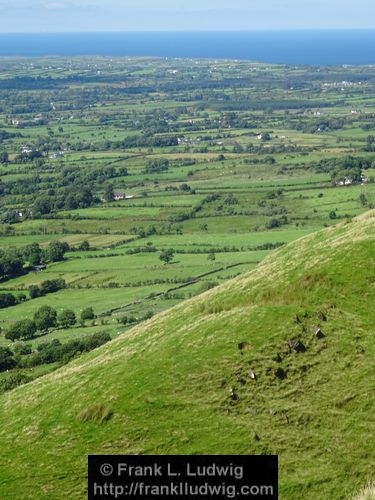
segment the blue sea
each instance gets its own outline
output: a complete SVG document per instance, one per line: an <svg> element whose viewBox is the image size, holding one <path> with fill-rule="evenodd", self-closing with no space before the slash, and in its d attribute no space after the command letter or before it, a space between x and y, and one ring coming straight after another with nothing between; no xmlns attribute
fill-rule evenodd
<svg viewBox="0 0 375 500"><path fill-rule="evenodd" d="M205 32L141 32L119 33L86 33L0 34L0 56L69 56L90 55L113 56L152 56L174 58L214 58L248 60L282 64L305 65L352 65L375 64L375 30L339 30L335 31L303 30L297 31Z"/></svg>

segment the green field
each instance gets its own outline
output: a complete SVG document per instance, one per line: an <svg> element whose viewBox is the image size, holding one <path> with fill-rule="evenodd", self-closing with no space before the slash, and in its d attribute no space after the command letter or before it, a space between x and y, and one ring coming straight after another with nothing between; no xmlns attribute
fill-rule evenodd
<svg viewBox="0 0 375 500"><path fill-rule="evenodd" d="M284 498L297 500L300 485L306 498L342 498L364 484L368 474L363 462L357 478L345 458L336 457L323 475L327 449L366 456L367 448L357 451L327 431L330 444L323 446L316 435L323 422L316 410L318 395L309 395L315 384L323 383L326 402L330 393L323 375L312 374L305 391L298 385L304 365L291 364L292 382L284 389L274 382L256 387L257 409L249 402L238 410L227 405L218 388L221 368L228 385L232 363L241 368L229 346L254 329L258 355L270 366L265 346L283 337L295 309L293 293L313 315L304 297L320 283L325 297L332 283L314 274L313 267L321 265L317 249L311 257L304 243L319 239L310 235L325 228L350 237L351 221L375 207L375 67L308 67L268 65L244 61L125 58L83 58L0 58L0 392L7 401L57 380L84 359L96 359L97 353L86 354L91 340L121 339L100 350L117 359L113 350L117 344L130 367L124 374L114 362L113 372L125 377L128 399L119 400L114 419L123 425L129 417L129 429L123 449L130 452L282 452L289 456L283 467L282 490ZM107 430L92 423L84 431L80 422L57 428L53 406L41 425L21 424L31 447L44 432L41 447L46 452L52 428L62 437L70 428L83 434L76 450L68 440L66 462L78 464L83 450L99 450L102 445L112 452L121 450L121 444L101 441ZM347 325L357 313L350 306L344 316L334 309L336 339L317 364L321 370L333 356L342 369L356 369L360 359L350 357ZM279 421L264 443L253 444L249 434L275 425L267 410L280 415L296 411L288 431ZM192 422L204 411L206 422L193 438L178 407L190 406ZM372 293L371 266L374 253L371 240L363 244L363 266L367 258L368 286L364 293L360 280L357 294ZM255 295L244 287L243 276L261 276L264 269L266 293ZM319 305L329 310L329 303L344 300L346 292L333 275L332 293ZM7 471L5 498L17 498L33 477L11 487L14 476ZM147 442L148 429L135 423L149 409L155 413L155 435ZM61 479L65 495L78 498L83 488L81 482ZM184 301L195 298L192 317L183 325L174 314L185 309ZM187 392L179 399L169 380L173 369ZM303 266L297 250L303 247L307 281L290 285ZM347 406L327 408L327 429ZM305 446L306 472L299 468L291 450L300 451ZM360 319L354 326L357 337L368 327L364 310L359 310ZM352 249L348 248L342 280L351 279ZM214 335L229 324L228 343L218 346ZM154 354L148 371L136 365L150 348ZM172 435L164 419L167 407L176 412ZM55 316L45 325L37 316L47 305ZM169 344L164 346L161 331L154 332L153 325L165 325ZM274 296L271 273L276 285L281 275L289 277ZM106 386L94 381L100 370L88 375L90 383L97 384L100 397ZM355 390L344 390L342 379L336 381L343 401ZM350 419L345 415L340 432L351 436ZM315 366L313 357L307 354L306 371ZM357 223L372 230L373 218ZM238 285L226 298L219 290ZM161 378L153 389L151 370ZM15 427L2 432L11 436L18 437ZM108 381L108 390L118 391L120 386ZM34 330L17 335L23 324ZM340 471L335 481L332 472L336 462ZM256 415L257 425L250 429L249 419ZM4 467L21 456L6 457ZM243 444L236 426L247 434ZM272 267L274 257L282 265L283 269ZM204 403L205 386L213 387ZM358 428L352 440L364 438ZM339 345L340 331L346 335L343 345ZM75 379L71 392L82 387ZM176 318L176 332L172 332L171 319ZM224 440L218 447L218 428ZM348 292L355 294L355 279ZM293 447L286 446L292 437L296 441ZM332 266L340 275L338 260ZM194 404L194 393L200 394L198 403ZM64 322L66 311L73 321ZM350 82L342 91L341 82ZM261 387L266 391L262 404Z"/></svg>
<svg viewBox="0 0 375 500"><path fill-rule="evenodd" d="M51 279L65 279L67 288L50 295L0 311L3 333L14 322L32 315L42 304L56 305L58 309L73 308L77 315L87 306L95 306L95 315L100 316L125 304L140 321L145 313L167 307L170 302L169 289L184 287L174 292L175 300L182 300L253 267L272 249L345 218L351 218L370 208L375 203L371 145L371 119L374 109L375 72L373 68L321 68L318 76L313 68L282 67L235 61L196 61L193 68L183 61L163 61L152 59L117 59L111 67L102 58L68 60L43 58L34 60L0 60L0 80L7 85L0 89L0 248L7 252L22 252L29 244L38 243L44 252L53 241L66 242L70 247L63 262L47 264L46 271L2 279L0 292L29 295L29 287ZM370 159L370 164L362 171L365 181L342 186L333 180L335 164L350 156ZM158 258L164 249L174 249L174 259L165 266ZM355 81L345 93L329 83L336 81ZM89 189L90 201L73 201L84 189ZM30 77L50 78L46 88L36 80L26 80ZM109 186L120 199L115 201L105 197ZM179 86L175 87L174 69L179 71ZM78 247L88 241L90 249L82 252ZM285 78L293 83L294 90L285 87ZM328 168L320 165L326 160L333 162ZM58 333L53 331L44 336L47 340ZM106 78L105 84L98 76L97 70ZM86 324L87 332L97 327ZM7 345L7 340L0 336L0 343ZM149 295L157 294L150 304Z"/></svg>

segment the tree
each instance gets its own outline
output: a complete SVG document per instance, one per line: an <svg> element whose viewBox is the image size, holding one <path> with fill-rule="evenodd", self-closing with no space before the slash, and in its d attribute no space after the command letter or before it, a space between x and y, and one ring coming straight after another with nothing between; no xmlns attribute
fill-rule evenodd
<svg viewBox="0 0 375 500"><path fill-rule="evenodd" d="M182 191L185 192L189 192L191 191L191 187L186 183L182 183L184 184L181 184L179 188L181 192Z"/></svg>
<svg viewBox="0 0 375 500"><path fill-rule="evenodd" d="M31 244L26 246L23 253L24 255L25 260L29 261L30 266L36 266L41 264L42 252L42 251L38 243L33 243Z"/></svg>
<svg viewBox="0 0 375 500"><path fill-rule="evenodd" d="M232 151L234 153L242 153L244 150L243 146L241 144L237 143L233 146Z"/></svg>
<svg viewBox="0 0 375 500"><path fill-rule="evenodd" d="M93 202L93 196L91 190L86 188L87 189L82 189L78 190L70 191L66 195L64 200L59 199L59 204L60 204L67 209L71 209L84 208L91 206Z"/></svg>
<svg viewBox="0 0 375 500"><path fill-rule="evenodd" d="M79 245L78 249L81 251L86 251L90 250L90 243L86 240L85 240Z"/></svg>
<svg viewBox="0 0 375 500"><path fill-rule="evenodd" d="M66 283L64 279L59 278L57 279L51 280L47 280L41 283L40 288L40 295L44 295L58 291L58 290L66 288Z"/></svg>
<svg viewBox="0 0 375 500"><path fill-rule="evenodd" d="M85 308L81 313L81 320L83 321L87 320L91 320L95 319L95 315L92 307L87 307L89 308Z"/></svg>
<svg viewBox="0 0 375 500"><path fill-rule="evenodd" d="M17 301L13 294L7 293L5 294L0 294L0 308L6 308L14 305L18 302Z"/></svg>
<svg viewBox="0 0 375 500"><path fill-rule="evenodd" d="M15 210L7 210L1 214L0 217L0 222L3 224L15 224L19 222L20 222L20 217L17 211Z"/></svg>
<svg viewBox="0 0 375 500"><path fill-rule="evenodd" d="M28 290L29 292L30 298L33 299L41 296L40 288L36 285L31 285Z"/></svg>
<svg viewBox="0 0 375 500"><path fill-rule="evenodd" d="M20 339L20 335L17 329L12 326L6 333L5 331L4 337L8 340L15 342L15 341Z"/></svg>
<svg viewBox="0 0 375 500"><path fill-rule="evenodd" d="M23 264L23 259L18 255L14 252L9 252L11 251L4 252L0 250L0 276L5 276L7 277L12 276L16 276L20 275L24 273Z"/></svg>
<svg viewBox="0 0 375 500"><path fill-rule="evenodd" d="M229 205L237 205L239 204L239 200L232 194L234 193L229 193L227 197L226 198L225 197L224 204Z"/></svg>
<svg viewBox="0 0 375 500"><path fill-rule="evenodd" d="M115 200L115 196L114 191L112 184L108 184L105 189L104 195L105 201L110 202L114 201Z"/></svg>
<svg viewBox="0 0 375 500"><path fill-rule="evenodd" d="M337 215L335 211L333 209L331 212L330 210L329 217L329 218L333 220L337 218Z"/></svg>
<svg viewBox="0 0 375 500"><path fill-rule="evenodd" d="M261 137L262 141L269 141L271 140L271 136L269 132L265 132L261 134Z"/></svg>
<svg viewBox="0 0 375 500"><path fill-rule="evenodd" d="M144 171L144 173L149 174L158 173L162 173L168 171L169 167L169 160L165 159L157 159L148 162Z"/></svg>
<svg viewBox="0 0 375 500"><path fill-rule="evenodd" d="M68 310L63 310L58 316L58 323L64 328L68 328L74 326L76 323L76 316L74 312L74 311L67 309Z"/></svg>
<svg viewBox="0 0 375 500"><path fill-rule="evenodd" d="M0 163L8 163L9 159L9 156L7 152L5 151L1 151L0 154Z"/></svg>
<svg viewBox="0 0 375 500"><path fill-rule="evenodd" d="M46 305L41 307L35 312L34 316L34 320L36 324L38 330L46 331L50 328L57 326L57 311L50 306Z"/></svg>
<svg viewBox="0 0 375 500"><path fill-rule="evenodd" d="M266 226L267 229L273 229L281 226L281 221L277 219L273 218L271 218L271 219L267 221L265 226Z"/></svg>
<svg viewBox="0 0 375 500"><path fill-rule="evenodd" d="M65 252L69 250L69 245L66 243L58 241L52 241L47 248L44 253L44 256L47 261L52 262L56 262L63 261Z"/></svg>
<svg viewBox="0 0 375 500"><path fill-rule="evenodd" d="M167 250L163 250L158 258L166 264L167 264L172 260L174 256L174 252L173 249L169 249Z"/></svg>
<svg viewBox="0 0 375 500"><path fill-rule="evenodd" d="M211 252L209 253L207 259L210 261L215 261L216 259L215 253L213 251L209 251Z"/></svg>
<svg viewBox="0 0 375 500"><path fill-rule="evenodd" d="M364 193L361 193L359 197L359 200L362 206L365 207L368 203L368 201Z"/></svg>
<svg viewBox="0 0 375 500"><path fill-rule="evenodd" d="M368 135L366 142L365 151L370 152L374 152L375 150L375 137L371 135L369 137Z"/></svg>
<svg viewBox="0 0 375 500"><path fill-rule="evenodd" d="M33 208L33 216L35 217L39 217L43 215L48 214L52 211L52 201L50 197L44 196L39 196L34 203Z"/></svg>
<svg viewBox="0 0 375 500"><path fill-rule="evenodd" d="M127 168L122 166L122 167L119 168L119 175L122 176L127 176L128 174L128 170Z"/></svg>
<svg viewBox="0 0 375 500"><path fill-rule="evenodd" d="M41 283L40 287L36 285L30 285L29 290L30 298L35 298L59 291L60 290L66 288L66 283L64 279L59 278L51 280L47 280Z"/></svg>
<svg viewBox="0 0 375 500"><path fill-rule="evenodd" d="M0 372L5 371L14 367L16 364L15 360L13 358L13 354L11 350L9 348L5 347L0 347Z"/></svg>
<svg viewBox="0 0 375 500"><path fill-rule="evenodd" d="M16 340L26 340L30 339L34 337L37 330L37 326L35 321L29 319L25 319L17 322L12 325L6 333L5 336L8 339L14 342Z"/></svg>

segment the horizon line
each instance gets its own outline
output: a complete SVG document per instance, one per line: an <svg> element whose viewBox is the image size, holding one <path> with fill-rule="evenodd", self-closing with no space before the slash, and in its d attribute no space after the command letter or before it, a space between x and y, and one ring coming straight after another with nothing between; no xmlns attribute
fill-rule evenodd
<svg viewBox="0 0 375 500"><path fill-rule="evenodd" d="M27 35L62 34L66 35L73 34L122 34L143 33L148 34L171 33L240 33L263 32L298 32L345 31L359 31L363 32L368 31L375 31L375 26L370 28L347 27L323 28L316 27L304 28L266 28L234 29L209 29L205 30L201 29L181 29L149 30L126 30L122 31L118 30L82 31L0 31L0 35Z"/></svg>

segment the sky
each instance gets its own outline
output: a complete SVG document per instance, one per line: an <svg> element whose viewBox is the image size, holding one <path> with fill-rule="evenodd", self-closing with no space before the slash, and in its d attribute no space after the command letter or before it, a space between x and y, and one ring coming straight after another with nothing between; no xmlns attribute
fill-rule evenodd
<svg viewBox="0 0 375 500"><path fill-rule="evenodd" d="M46 32L145 31L216 30L291 29L337 29L353 28L358 29L375 28L375 0L149 0L0 0L0 32Z"/></svg>

